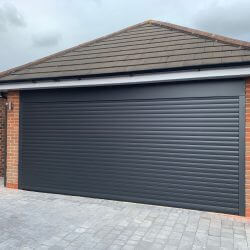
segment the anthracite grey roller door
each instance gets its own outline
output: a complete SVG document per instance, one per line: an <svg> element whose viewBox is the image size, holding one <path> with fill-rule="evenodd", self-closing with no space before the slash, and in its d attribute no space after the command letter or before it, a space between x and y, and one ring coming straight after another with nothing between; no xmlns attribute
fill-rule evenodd
<svg viewBox="0 0 250 250"><path fill-rule="evenodd" d="M138 202L237 214L244 214L243 195L244 197L243 179L244 163L242 159L243 128L241 121L243 117L244 83L240 81L187 83L85 88L53 90L25 91L21 92L20 141L20 188L33 190Z"/></svg>

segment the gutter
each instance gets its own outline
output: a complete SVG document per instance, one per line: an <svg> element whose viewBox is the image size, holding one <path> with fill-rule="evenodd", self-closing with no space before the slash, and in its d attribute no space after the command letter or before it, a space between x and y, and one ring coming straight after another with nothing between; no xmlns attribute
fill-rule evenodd
<svg viewBox="0 0 250 250"><path fill-rule="evenodd" d="M19 83L0 83L0 91L17 90L42 89L56 88L79 87L104 86L115 85L138 84L142 84L168 82L176 82L196 80L202 80L238 78L242 78L250 76L250 67L225 68L194 70L174 72L157 73L147 74L141 74L126 76L118 76L97 78L88 78L77 80L48 81L33 82Z"/></svg>

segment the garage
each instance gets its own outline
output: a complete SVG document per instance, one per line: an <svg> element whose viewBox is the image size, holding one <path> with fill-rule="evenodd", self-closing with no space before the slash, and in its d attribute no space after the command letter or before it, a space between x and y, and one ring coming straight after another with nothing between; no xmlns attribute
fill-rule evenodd
<svg viewBox="0 0 250 250"><path fill-rule="evenodd" d="M244 81L219 81L183 83L83 88L57 90L21 91L20 132L20 188L30 190L68 194L171 206L236 214L240 213L243 206L242 199L244 181L241 177L241 150L240 143L243 126L240 121L240 116L244 115Z"/></svg>
<svg viewBox="0 0 250 250"><path fill-rule="evenodd" d="M0 116L1 131L0 153L3 157L3 174L7 188L90 197L225 213L250 217L250 43L229 38L164 22L149 20L82 44L10 70L0 73L0 96L5 116Z"/></svg>

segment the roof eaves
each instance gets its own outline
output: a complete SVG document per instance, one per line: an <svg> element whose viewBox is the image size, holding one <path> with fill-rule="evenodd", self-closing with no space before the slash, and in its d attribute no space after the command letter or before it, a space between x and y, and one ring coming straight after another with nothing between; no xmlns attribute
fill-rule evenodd
<svg viewBox="0 0 250 250"><path fill-rule="evenodd" d="M118 72L112 73L103 73L99 74L83 75L70 75L61 77L33 78L17 80L18 79L10 80L2 80L0 77L0 85L3 84L21 83L26 82L31 82L36 83L46 81L54 81L54 82L66 80L77 80L88 79L97 78L114 77L128 75L130 76L144 74L166 73L167 73L183 71L188 71L192 70L197 71L213 69L218 69L243 68L247 66L250 66L250 61L248 62L226 63L215 64L211 64L195 65L178 67L168 68L162 68L147 70L125 71Z"/></svg>

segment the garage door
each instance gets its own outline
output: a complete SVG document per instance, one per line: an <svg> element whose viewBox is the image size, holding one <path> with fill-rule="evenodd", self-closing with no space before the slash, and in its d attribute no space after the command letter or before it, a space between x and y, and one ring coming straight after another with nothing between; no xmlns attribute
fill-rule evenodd
<svg viewBox="0 0 250 250"><path fill-rule="evenodd" d="M227 81L225 82L211 82L164 84L85 88L53 90L25 91L21 93L20 140L20 189L42 191L145 203L237 214L244 214L244 83L240 81Z"/></svg>

